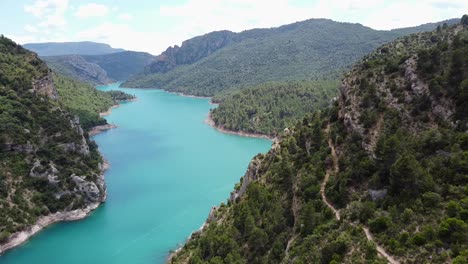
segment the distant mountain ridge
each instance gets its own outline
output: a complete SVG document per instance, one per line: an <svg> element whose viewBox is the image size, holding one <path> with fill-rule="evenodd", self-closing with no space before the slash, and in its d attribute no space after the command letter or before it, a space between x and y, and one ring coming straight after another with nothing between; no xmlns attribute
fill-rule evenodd
<svg viewBox="0 0 468 264"><path fill-rule="evenodd" d="M100 55L121 52L126 51L123 49L119 49L113 48L107 44L88 41L84 41L80 42L56 42L34 43L29 43L22 46L25 48L35 52L40 56L49 56L72 55Z"/></svg>
<svg viewBox="0 0 468 264"><path fill-rule="evenodd" d="M66 76L94 85L99 85L111 83L117 81L124 81L133 75L142 72L146 65L153 61L154 56L148 53L142 52L125 51L115 53L99 55L73 55L51 56L41 57L48 65L51 68L55 71Z"/></svg>
<svg viewBox="0 0 468 264"><path fill-rule="evenodd" d="M450 20L408 28L386 31L376 30L357 24L336 22L328 19L312 19L269 29L254 29L236 33L229 31L216 31L184 41L181 46L170 47L162 53L150 64L146 67L144 73L136 76L123 84L127 87L160 88L171 91L197 95L211 96L228 89L238 89L270 81L301 80L326 75L338 75L347 67L380 45L404 35L430 30L443 23L454 24L458 20Z"/></svg>

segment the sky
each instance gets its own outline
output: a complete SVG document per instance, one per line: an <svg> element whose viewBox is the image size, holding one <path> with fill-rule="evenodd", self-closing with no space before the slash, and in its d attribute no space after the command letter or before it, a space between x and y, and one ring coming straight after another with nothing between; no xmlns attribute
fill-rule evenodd
<svg viewBox="0 0 468 264"><path fill-rule="evenodd" d="M184 40L216 30L229 30L237 32L248 29L273 27L313 18L327 18L342 22L359 23L372 28L384 30L412 26L454 18L460 18L464 13L468 13L468 1L463 0L302 0L0 0L0 9L2 13L0 20L0 33L21 44L36 42L93 41L107 43L116 48L139 51L144 51L157 55L170 46L179 45Z"/></svg>

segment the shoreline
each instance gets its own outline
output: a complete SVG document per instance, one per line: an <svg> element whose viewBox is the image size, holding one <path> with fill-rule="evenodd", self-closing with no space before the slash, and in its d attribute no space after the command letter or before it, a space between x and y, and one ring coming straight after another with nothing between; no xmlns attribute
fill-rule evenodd
<svg viewBox="0 0 468 264"><path fill-rule="evenodd" d="M96 126L91 128L88 132L88 135L91 137L101 133L108 130L117 128L118 126L114 124L109 124L108 122L108 124Z"/></svg>
<svg viewBox="0 0 468 264"><path fill-rule="evenodd" d="M104 192L103 196L101 201L92 203L83 208L70 211L58 212L44 216L39 217L35 224L29 227L25 230L17 232L13 234L8 238L7 242L0 244L0 255L1 255L8 251L25 243L32 237L49 226L56 223L61 222L68 222L81 220L89 216L92 212L98 208L101 203L104 203L107 197L107 192L105 182L105 172L110 166L107 160L103 158L103 162L101 166L101 173L97 183L101 183L102 188Z"/></svg>
<svg viewBox="0 0 468 264"><path fill-rule="evenodd" d="M103 163L100 165L101 173L96 183L101 185L104 192L102 199L100 202L91 203L84 208L62 212L59 211L55 213L39 217L36 223L21 231L11 234L9 238L2 244L0 244L0 256L6 252L27 242L32 237L49 226L56 223L63 222L68 222L81 220L89 216L92 212L98 208L101 203L104 203L107 197L107 189L105 181L105 172L110 166L109 162L101 155L103 159ZM117 128L117 126L113 124L102 125L93 127L88 133L89 136L93 136L110 129ZM112 109L119 107L121 102L120 103L110 107L107 111L99 113L99 116L103 117L112 113ZM135 101L136 97L134 99L123 101L122 102Z"/></svg>
<svg viewBox="0 0 468 264"><path fill-rule="evenodd" d="M217 126L211 116L211 112L209 112L207 117L204 122L210 126L223 133L228 134L236 135L245 137L258 138L271 140L271 141L275 142L279 139L276 137L270 136L265 134L255 133L246 132L240 131L234 131L226 129L221 126Z"/></svg>

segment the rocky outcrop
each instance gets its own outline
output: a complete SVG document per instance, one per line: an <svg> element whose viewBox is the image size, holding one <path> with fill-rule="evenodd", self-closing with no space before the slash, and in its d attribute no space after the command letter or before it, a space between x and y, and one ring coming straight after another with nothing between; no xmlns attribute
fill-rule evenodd
<svg viewBox="0 0 468 264"><path fill-rule="evenodd" d="M79 118L76 115L74 118L70 120L71 127L77 132L79 136L79 140L78 142L74 142L66 143L60 145L63 149L66 152L71 153L69 152L74 152L79 153L85 155L89 155L89 147L87 143L86 139L84 135L84 132L80 124Z"/></svg>
<svg viewBox="0 0 468 264"><path fill-rule="evenodd" d="M216 31L205 35L196 37L183 42L181 47L176 45L168 48L162 53L150 64L145 68L145 73L164 73L180 65L191 64L200 60L210 55L216 51L240 40L240 38L236 33L229 31Z"/></svg>
<svg viewBox="0 0 468 264"><path fill-rule="evenodd" d="M33 90L42 95L44 95L52 99L57 100L59 97L58 93L53 82L52 76L50 72L47 75L39 79L34 80L32 86L33 86Z"/></svg>
<svg viewBox="0 0 468 264"><path fill-rule="evenodd" d="M97 177L96 183L83 180L81 177L76 176L72 177L82 188L84 193L88 195L85 200L87 203L85 208L68 211L62 211L40 217L35 224L24 230L13 234L4 242L0 244L0 255L8 250L20 245L27 241L31 237L36 234L49 225L59 222L66 221L74 221L82 219L86 217L99 206L100 203L105 202L107 195L106 187L104 179L104 172L108 169L109 165L106 161L104 163L100 164L101 172ZM58 193L54 196L58 199L63 195L71 193L68 191L63 191L65 192Z"/></svg>
<svg viewBox="0 0 468 264"><path fill-rule="evenodd" d="M46 57L44 58L50 68L59 73L73 78L83 82L94 84L107 84L113 82L113 79L109 78L106 71L97 64L86 61L82 56L76 55L67 55L69 56Z"/></svg>
<svg viewBox="0 0 468 264"><path fill-rule="evenodd" d="M113 124L106 124L104 125L96 126L94 127L88 132L89 136L93 136L108 130L112 129L117 128L117 126Z"/></svg>
<svg viewBox="0 0 468 264"><path fill-rule="evenodd" d="M261 174L259 172L263 155L259 154L251 161L245 174L242 180L242 181L241 185L239 189L235 190L231 193L230 200L234 203L238 198L242 197L245 193L249 184L254 181L258 179Z"/></svg>

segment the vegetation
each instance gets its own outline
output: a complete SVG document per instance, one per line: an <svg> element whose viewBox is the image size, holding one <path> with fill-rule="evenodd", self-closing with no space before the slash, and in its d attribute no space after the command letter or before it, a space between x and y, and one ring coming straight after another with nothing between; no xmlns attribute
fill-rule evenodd
<svg viewBox="0 0 468 264"><path fill-rule="evenodd" d="M287 127L292 126L299 120L301 120L306 114L327 106L337 93L338 81L319 80L311 82L297 82L269 83L230 93L216 96L212 100L221 104L216 108L211 111L211 117L216 125L234 131L240 131L265 134L275 136Z"/></svg>
<svg viewBox="0 0 468 264"><path fill-rule="evenodd" d="M126 80L133 75L142 72L145 66L149 64L153 59L155 57L150 54L142 52L125 51L123 52L119 52L101 55L72 55L52 56L42 57L52 69L57 72L68 77L75 79L94 85L106 84L117 81L122 81Z"/></svg>
<svg viewBox="0 0 468 264"><path fill-rule="evenodd" d="M43 59L51 69L55 72L68 77L94 86L112 83L113 81L107 74L107 72L98 65L87 61L81 56L77 55L64 55L66 56L43 57Z"/></svg>
<svg viewBox="0 0 468 264"><path fill-rule="evenodd" d="M0 201L0 243L8 239L11 234L24 229L35 223L38 217L62 210L70 210L84 207L89 203L102 199L99 192L95 198L84 191L79 190L72 176L77 175L81 176L87 184L93 184L102 190L102 186L96 183L98 176L101 172L99 164L102 160L95 143L89 140L78 123L65 109L62 102L53 96L47 96L50 92L55 93L49 69L35 54L21 47L9 39L1 36L0 41ZM66 85L62 83L57 86Z"/></svg>
<svg viewBox="0 0 468 264"><path fill-rule="evenodd" d="M81 56L87 61L99 65L102 69L106 71L109 78L116 81L125 81L130 77L134 75L143 71L145 67L154 59L154 56L148 53L143 52L125 51L109 54L103 55L99 55L89 56L91 55Z"/></svg>
<svg viewBox="0 0 468 264"><path fill-rule="evenodd" d="M367 53L379 46L400 36L411 33L434 29L437 24L399 30L385 31L377 31L358 24L341 23L323 19L314 19L270 29L254 29L235 34L227 31L215 32L186 41L181 47L170 48L147 67L145 73L134 77L122 84L126 87L157 88L188 94L203 96L213 96L224 90L240 89L272 81L309 80L317 78L330 77L337 77L347 68Z"/></svg>
<svg viewBox="0 0 468 264"><path fill-rule="evenodd" d="M460 24L430 32L409 36L383 46L367 56L344 77L340 96L331 107L311 114L282 134L280 143L267 153L254 158L245 176L251 180L242 183L226 204L222 204L202 231L195 233L185 246L170 261L175 263L387 263L376 252L376 243L399 261L406 263L465 263L468 257L467 224L468 200L466 191L468 170L468 144L465 102L459 102L465 95L465 85L468 80L468 27ZM320 188L327 174L331 175L325 187L324 195L341 212L339 222L321 198ZM373 242L367 239L361 227L367 227L373 236ZM338 171L332 170L336 162Z"/></svg>
<svg viewBox="0 0 468 264"><path fill-rule="evenodd" d="M54 74L54 82L57 90L64 105L73 115L77 115L80 119L81 126L86 130L96 126L106 124L106 120L99 115L99 114L108 110L112 106L117 104L122 101L126 101L136 98L133 96L120 91L108 91L106 92L100 91L89 85L74 80L58 74Z"/></svg>

